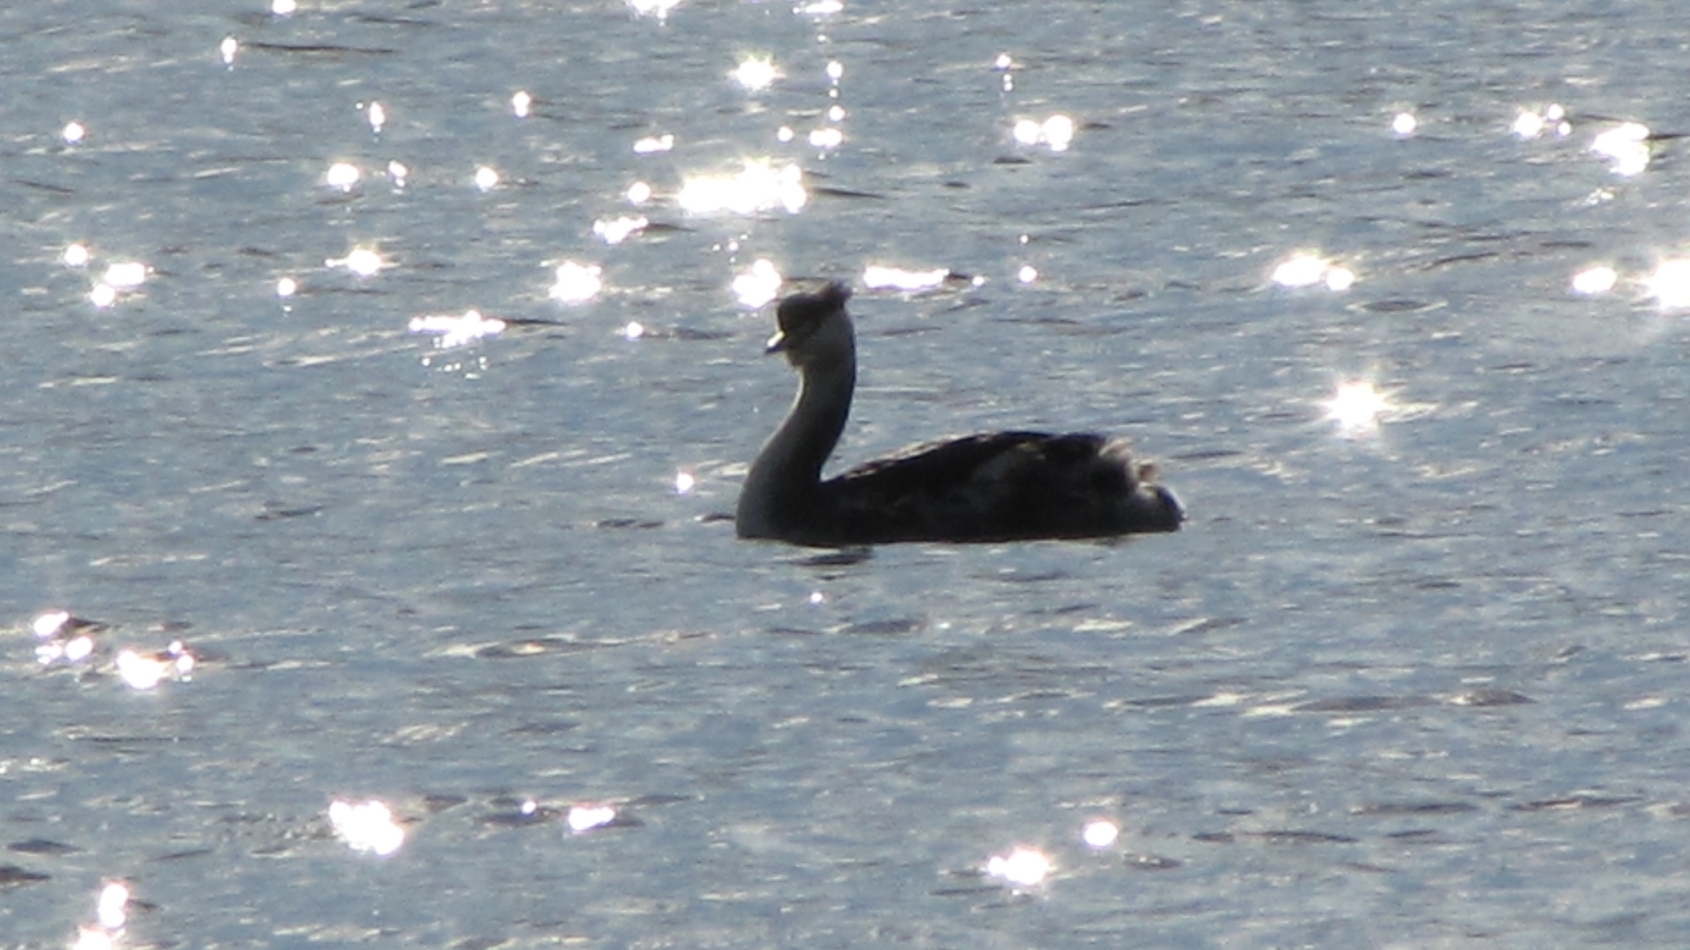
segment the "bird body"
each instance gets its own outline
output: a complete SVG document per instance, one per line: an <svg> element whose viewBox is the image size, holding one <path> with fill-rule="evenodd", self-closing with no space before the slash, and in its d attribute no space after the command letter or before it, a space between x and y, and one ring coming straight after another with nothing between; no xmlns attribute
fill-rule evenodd
<svg viewBox="0 0 1690 950"><path fill-rule="evenodd" d="M800 374L800 388L790 412L755 460L740 494L735 527L742 538L767 538L820 547L918 541L977 542L1105 537L1129 533L1176 531L1185 515L1173 493L1149 482L1150 469L1133 461L1127 442L1089 433L1053 434L1025 431L987 433L915 446L823 481L820 473L844 430L854 389L856 369L854 329L844 306L850 292L837 282L816 293L791 295L778 306L779 329L767 351L784 353Z"/></svg>

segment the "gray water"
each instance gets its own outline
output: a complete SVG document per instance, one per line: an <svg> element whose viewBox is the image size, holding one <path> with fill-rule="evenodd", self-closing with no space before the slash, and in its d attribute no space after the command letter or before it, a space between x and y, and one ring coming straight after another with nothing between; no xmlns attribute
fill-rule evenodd
<svg viewBox="0 0 1690 950"><path fill-rule="evenodd" d="M845 4L834 14L774 3L684 1L661 19L618 3L311 3L284 17L256 3L18 3L0 12L0 287L8 292L0 405L0 603L11 627L0 655L0 944L57 948L90 926L103 881L131 888L123 946L1059 947L1682 946L1690 939L1690 748L1683 733L1689 412L1683 319L1650 271L1687 241L1683 23L1663 5L1264 2ZM729 289L761 257L792 280L851 279L865 369L842 463L947 433L1010 427L1097 429L1129 435L1190 509L1184 532L1117 543L893 546L850 557L736 540L727 520L746 462L785 408L795 380L760 349L772 321ZM801 166L808 201L796 211L691 213L676 200L685 181L760 157ZM405 844L386 857L352 849L330 826L330 802L377 799L397 813ZM105 624L89 659L42 663L31 619L53 608ZM191 675L133 689L114 670L118 650L158 651L178 639L198 662ZM503 333L444 350L409 321L472 309L511 321ZM1641 174L1619 175L1590 145L1625 120L1660 132ZM1326 254L1356 275L1349 289L1278 287L1274 268L1300 250ZM1328 404L1350 380L1367 380L1389 403L1370 425L1340 426ZM862 286L870 264L970 277L910 294ZM1048 855L1049 877L1018 887L984 871L1016 845ZM603 289L580 304L547 295L564 260L599 266ZM146 265L146 282L102 307L89 288L123 260ZM1016 141L1017 120L1073 117L1069 148ZM770 55L782 75L758 92L729 76L750 54ZM574 834L564 815L585 802L616 807L611 826ZM1601 263L1620 274L1609 293L1571 293L1572 276ZM638 213L650 226L611 246L592 223ZM1089 849L1079 832L1093 818L1120 824L1117 843ZM340 263L361 246L387 265L365 278ZM348 191L324 183L336 161L364 173ZM1542 135L1515 131L1521 112L1552 116Z"/></svg>

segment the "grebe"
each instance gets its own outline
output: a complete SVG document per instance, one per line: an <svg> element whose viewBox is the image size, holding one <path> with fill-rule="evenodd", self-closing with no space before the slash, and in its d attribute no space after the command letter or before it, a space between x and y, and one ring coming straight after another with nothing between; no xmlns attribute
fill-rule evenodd
<svg viewBox="0 0 1690 950"><path fill-rule="evenodd" d="M788 414L753 462L739 497L735 521L738 536L817 546L843 546L915 541L970 542L1088 538L1179 530L1185 512L1171 491L1152 483L1153 469L1133 462L1127 442L1090 433L1054 434L1020 431L989 433L919 445L822 481L821 470L840 439L850 410L856 375L854 328L845 307L851 291L836 281L816 293L792 294L777 305L778 332L767 342L766 353L782 353L801 376L797 396Z"/></svg>

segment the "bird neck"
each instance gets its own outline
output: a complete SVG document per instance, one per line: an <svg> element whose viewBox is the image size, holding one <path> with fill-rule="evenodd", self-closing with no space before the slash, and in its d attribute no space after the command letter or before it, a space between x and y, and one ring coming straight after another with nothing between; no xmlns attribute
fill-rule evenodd
<svg viewBox="0 0 1690 950"><path fill-rule="evenodd" d="M821 470L838 442L848 418L856 376L854 352L846 352L843 358L800 366L800 384L796 398L782 424L769 439L749 471L742 498L776 517L789 506L803 504L819 484Z"/></svg>

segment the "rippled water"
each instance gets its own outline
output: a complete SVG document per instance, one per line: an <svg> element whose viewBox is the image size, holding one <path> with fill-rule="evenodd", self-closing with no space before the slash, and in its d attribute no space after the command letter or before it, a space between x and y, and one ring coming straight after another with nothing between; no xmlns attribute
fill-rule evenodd
<svg viewBox="0 0 1690 950"><path fill-rule="evenodd" d="M1685 245L1681 42L1666 7L1240 2L1000 5L684 3L598 3L309 4L288 16L218 4L19 4L2 11L0 286L11 289L0 400L0 596L10 616L0 731L0 924L7 946L120 945L723 946L1681 946L1690 932L1683 611L1690 395L1673 258ZM1191 510L1186 532L1119 543L890 547L850 557L735 541L727 520L745 464L791 398L789 371L758 355L771 319L735 296L760 259L789 279L852 278L865 368L844 462L943 433L1014 426L1095 428L1132 435ZM757 212L691 210L700 178L743 175L749 161L783 184ZM31 620L51 608L100 622L89 658L42 661ZM390 807L404 842L346 838L330 819L371 798ZM119 674L175 640L196 665L142 690ZM504 328L457 345L411 328L474 310ZM925 292L863 288L870 266L958 275ZM1021 845L1051 860L1047 878L1019 886L986 871ZM127 920L98 923L95 901L107 881L128 884ZM1119 823L1120 840L1094 850L1079 835L1093 818ZM1616 271L1612 290L1571 288L1599 265ZM1301 252L1314 286L1275 283ZM1359 414L1334 418L1338 392L1361 393Z"/></svg>

